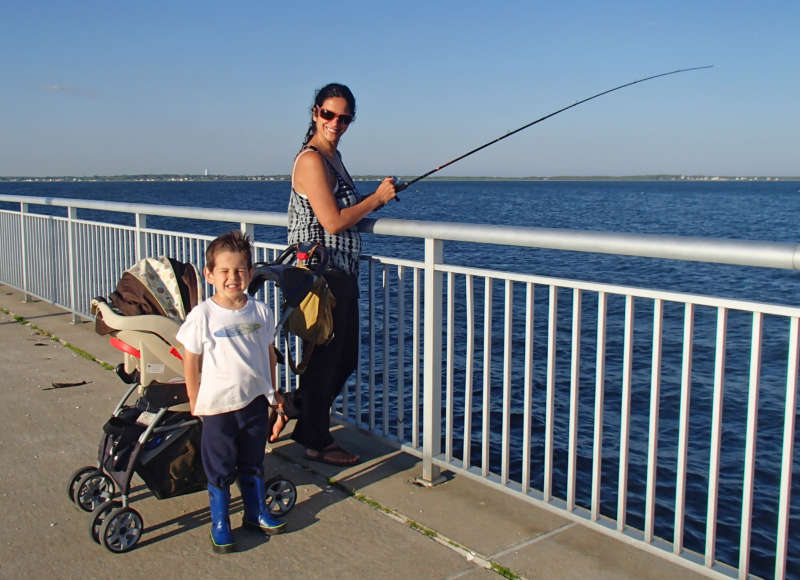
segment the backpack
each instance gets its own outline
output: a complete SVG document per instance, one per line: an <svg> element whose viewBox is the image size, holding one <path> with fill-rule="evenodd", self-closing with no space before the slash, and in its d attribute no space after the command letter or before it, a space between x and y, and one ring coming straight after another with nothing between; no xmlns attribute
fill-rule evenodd
<svg viewBox="0 0 800 580"><path fill-rule="evenodd" d="M291 369L297 374L303 374L306 370L315 346L326 344L332 340L334 334L333 309L336 304L336 299L322 274L316 274L314 278L312 287L297 307L290 311L285 327L289 332L298 336L304 341L302 359L297 366L288 352L287 356ZM321 246L317 243L307 253L297 250L296 255L299 263L296 267L310 271L307 262ZM303 254L308 257L302 259Z"/></svg>
<svg viewBox="0 0 800 580"><path fill-rule="evenodd" d="M307 244L299 243L288 247L274 262L256 264L255 274L248 291L253 295L265 280L274 280L283 293L283 307L278 326L283 326L286 331L297 336L303 340L303 354L299 363L295 363L289 352L285 355L293 372L299 375L305 372L315 347L330 342L334 335L333 310L336 304L336 300L325 279L323 273L328 263L328 257L325 247L320 244Z"/></svg>

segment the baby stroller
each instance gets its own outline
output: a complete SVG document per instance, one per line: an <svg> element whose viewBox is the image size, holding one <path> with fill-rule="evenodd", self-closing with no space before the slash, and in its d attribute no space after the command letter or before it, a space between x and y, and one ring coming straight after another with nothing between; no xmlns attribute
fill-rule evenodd
<svg viewBox="0 0 800 580"><path fill-rule="evenodd" d="M143 529L142 516L129 505L132 476L136 473L158 500L207 489L207 483L200 456L201 421L189 412L180 345L175 337L181 322L202 294L200 279L194 267L165 257L143 259L126 271L108 300L96 297L91 303L98 334L108 334L111 344L123 353L123 362L115 368L118 376L130 386L104 426L99 446L97 464L78 468L68 479L67 496L81 509L90 513L89 531L92 538L112 552L121 553L132 549L140 539ZM277 517L287 514L296 503L296 488L292 482L278 475L266 480L265 501L268 509ZM127 402L136 395L132 405Z"/></svg>

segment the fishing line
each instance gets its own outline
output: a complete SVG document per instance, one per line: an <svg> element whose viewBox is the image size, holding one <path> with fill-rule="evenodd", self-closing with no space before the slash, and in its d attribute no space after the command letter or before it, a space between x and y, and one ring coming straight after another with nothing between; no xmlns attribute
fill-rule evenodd
<svg viewBox="0 0 800 580"><path fill-rule="evenodd" d="M413 184L485 148L556 115L567 110L594 99L612 92L640 83L657 78L685 72L711 68L715 65L705 65L696 67L679 69L650 76L629 82L601 92L580 100L528 123L497 138L471 150L407 182L400 184L395 188L397 192L403 191Z"/></svg>

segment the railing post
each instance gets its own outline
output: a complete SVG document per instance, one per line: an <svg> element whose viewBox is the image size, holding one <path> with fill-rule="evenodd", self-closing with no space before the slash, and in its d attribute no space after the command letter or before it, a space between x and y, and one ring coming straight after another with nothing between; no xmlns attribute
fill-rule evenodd
<svg viewBox="0 0 800 580"><path fill-rule="evenodd" d="M29 301L27 277L27 262L26 239L25 215L28 211L29 204L22 202L20 204L20 240L21 252L22 274L23 303Z"/></svg>
<svg viewBox="0 0 800 580"><path fill-rule="evenodd" d="M798 391L798 375L800 367L800 319L793 316L790 320L790 329L785 402L784 409L780 486L778 508L778 517L775 568L774 578L785 578L787 570L787 558L789 550L789 524L792 517L791 502L792 473L794 457L794 445Z"/></svg>
<svg viewBox="0 0 800 580"><path fill-rule="evenodd" d="M76 284L77 279L76 264L76 248L75 221L77 218L77 208L70 206L67 209L67 227L68 249L68 265L69 271L68 275L69 283L69 295L71 315L73 324L77 324L78 320L76 310L76 297L77 293Z"/></svg>
<svg viewBox="0 0 800 580"><path fill-rule="evenodd" d="M254 224L246 222L240 222L240 228L241 232L249 237L251 241L254 240Z"/></svg>
<svg viewBox="0 0 800 580"><path fill-rule="evenodd" d="M374 289L375 275L375 262L371 258L368 263L369 264L368 277L368 314L369 342L368 365L368 426L369 430L374 430L375 426L375 350L376 346L375 327L375 293Z"/></svg>
<svg viewBox="0 0 800 580"><path fill-rule="evenodd" d="M147 226L147 215L136 212L135 217L135 263L142 259L144 254L146 243L144 230Z"/></svg>
<svg viewBox="0 0 800 580"><path fill-rule="evenodd" d="M422 474L418 482L428 486L435 485L441 481L440 468L433 464L433 458L441 454L441 404L442 342L442 292L443 288L442 274L435 269L443 260L443 241L431 238L425 238L424 320L423 373L423 443Z"/></svg>

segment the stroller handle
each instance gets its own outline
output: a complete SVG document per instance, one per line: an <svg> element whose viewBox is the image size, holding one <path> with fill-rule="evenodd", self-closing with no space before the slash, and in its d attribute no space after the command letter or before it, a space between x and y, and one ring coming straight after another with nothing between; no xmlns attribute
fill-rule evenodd
<svg viewBox="0 0 800 580"><path fill-rule="evenodd" d="M320 275L328 266L329 256L327 248L320 243L300 242L289 246L272 262L258 262L253 265L256 268L267 266L289 265L295 259L298 252L307 252L309 259L314 258L314 265L306 264L307 268Z"/></svg>
<svg viewBox="0 0 800 580"><path fill-rule="evenodd" d="M267 281L274 281L282 291L286 305L293 308L297 307L311 290L318 277L322 275L328 263L328 254L324 246L316 244L309 250L310 254L319 258L318 262L309 267L298 267L290 264L298 252L303 250L309 245L299 242L288 247L272 262L259 262L255 264L253 277L248 287L248 292L251 296L257 293Z"/></svg>

